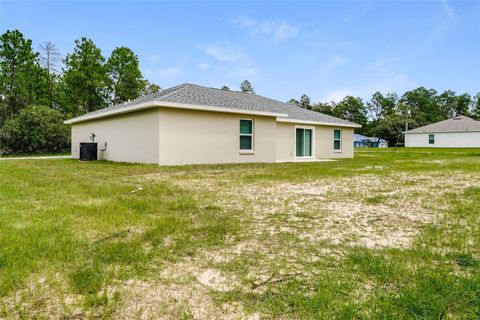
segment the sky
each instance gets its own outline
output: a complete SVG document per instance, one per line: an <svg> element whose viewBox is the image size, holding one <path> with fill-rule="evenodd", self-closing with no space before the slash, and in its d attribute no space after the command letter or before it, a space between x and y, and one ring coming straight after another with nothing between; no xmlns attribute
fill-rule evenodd
<svg viewBox="0 0 480 320"><path fill-rule="evenodd" d="M242 80L249 79L258 94L284 101L306 94L314 101L339 101L346 95L354 95L368 100L375 91L401 93L422 86L440 91L449 89L462 93L475 94L480 91L480 1L292 1L221 1L211 2L189 1L20 1L0 0L0 33L10 29L19 29L26 38L32 39L36 50L43 41L54 42L63 56L73 51L74 40L84 36L92 39L107 58L115 47L128 46L138 55L143 76L165 88L187 82L213 87L225 85L237 91Z"/></svg>

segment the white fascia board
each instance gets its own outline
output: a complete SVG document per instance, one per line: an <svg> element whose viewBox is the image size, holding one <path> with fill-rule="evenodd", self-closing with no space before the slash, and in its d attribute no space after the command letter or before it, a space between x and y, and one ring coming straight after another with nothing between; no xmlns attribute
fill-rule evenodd
<svg viewBox="0 0 480 320"><path fill-rule="evenodd" d="M82 116L64 121L65 124L70 124L92 120L137 111L156 107L160 107L181 109L205 111L229 113L253 115L264 116L277 117L288 116L285 114L279 113L247 110L219 107L204 106L202 105L185 104L157 101L153 101L149 102L133 105L128 107L120 108L109 111L88 115Z"/></svg>
<svg viewBox="0 0 480 320"><path fill-rule="evenodd" d="M347 124L335 123L316 121L304 120L300 120L285 118L278 117L276 122L281 122L292 123L301 124L320 125L336 127L346 127L357 128L361 128L362 126L358 124Z"/></svg>

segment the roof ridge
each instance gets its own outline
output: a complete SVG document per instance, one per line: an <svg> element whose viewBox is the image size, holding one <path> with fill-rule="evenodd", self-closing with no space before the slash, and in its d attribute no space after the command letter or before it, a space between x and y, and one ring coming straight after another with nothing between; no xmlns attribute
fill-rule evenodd
<svg viewBox="0 0 480 320"><path fill-rule="evenodd" d="M167 91L169 92L164 95L161 95L158 97L163 98L167 98L173 94L177 92L181 89L191 84L186 83L182 83L182 84L177 85L173 87L166 89L165 90L165 91L169 90ZM156 98L152 100L155 101L163 101L161 100L157 100Z"/></svg>
<svg viewBox="0 0 480 320"><path fill-rule="evenodd" d="M237 90L231 90L229 87L229 90L225 90L220 88L212 87L201 86L201 85L190 83L185 83L183 84L189 85L206 89L210 89L223 92L230 92L242 94L253 94L257 95L254 93L247 93Z"/></svg>
<svg viewBox="0 0 480 320"><path fill-rule="evenodd" d="M200 88L207 89L211 89L223 92L231 92L240 94L244 94L253 95L257 97L265 99L279 103L281 103L289 107L292 106L299 109L304 111L307 113L312 113L316 114L321 113L315 111L299 107L298 105L293 104L268 97L264 96L254 93L246 93L241 91L233 90L223 90L219 88L209 87L203 86L196 84L188 83L184 83L181 85L188 85ZM330 115L322 113L320 114L322 114L335 119L346 121L352 123L352 122Z"/></svg>
<svg viewBox="0 0 480 320"><path fill-rule="evenodd" d="M140 97L128 102L115 105L92 112L76 118L82 119L91 118L95 116L100 117L102 113L107 112L110 114L117 112L128 112L142 108L152 107L162 102L189 105L198 105L232 109L250 111L280 114L279 118L285 118L291 122L294 120L336 124L341 125L357 125L352 122L318 112L302 108L298 106L289 104L285 102L256 94L251 94L230 90L228 91L217 88L207 87L195 84L187 83L182 83L175 86L147 95ZM69 119L69 123L73 123L73 119ZM138 104L138 108L134 107Z"/></svg>

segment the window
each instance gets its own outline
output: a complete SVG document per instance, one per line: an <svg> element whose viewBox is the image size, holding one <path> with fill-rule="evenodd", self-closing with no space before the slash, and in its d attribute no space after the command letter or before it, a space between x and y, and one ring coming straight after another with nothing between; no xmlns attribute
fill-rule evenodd
<svg viewBox="0 0 480 320"><path fill-rule="evenodd" d="M253 151L253 120L249 119L241 119L240 122L240 150Z"/></svg>
<svg viewBox="0 0 480 320"><path fill-rule="evenodd" d="M434 144L435 142L435 138L434 134L429 134L429 144Z"/></svg>
<svg viewBox="0 0 480 320"><path fill-rule="evenodd" d="M296 128L296 156L299 157L311 157L312 155L312 129L298 128Z"/></svg>
<svg viewBox="0 0 480 320"><path fill-rule="evenodd" d="M341 150L341 130L339 129L335 129L334 132L334 150Z"/></svg>

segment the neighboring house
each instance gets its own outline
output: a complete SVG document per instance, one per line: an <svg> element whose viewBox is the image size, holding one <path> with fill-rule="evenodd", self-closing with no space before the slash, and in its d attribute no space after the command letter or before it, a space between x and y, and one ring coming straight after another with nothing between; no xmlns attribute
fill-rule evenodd
<svg viewBox="0 0 480 320"><path fill-rule="evenodd" d="M405 147L411 147L480 147L480 122L465 116L459 116L454 118L453 118L404 132L405 136Z"/></svg>
<svg viewBox="0 0 480 320"><path fill-rule="evenodd" d="M387 140L376 137L370 137L371 141L370 143L370 147L381 148L389 147L388 146L388 142Z"/></svg>
<svg viewBox="0 0 480 320"><path fill-rule="evenodd" d="M367 147L373 147L375 148L380 147L378 148L388 147L388 141L377 137L369 137L362 135L358 134L354 134L354 147L360 148Z"/></svg>
<svg viewBox="0 0 480 320"><path fill-rule="evenodd" d="M114 161L148 163L155 163L163 165L174 165L208 163L307 161L330 158L353 158L353 130L361 125L253 94L209 88L191 84L182 84L129 102L109 107L65 121L72 126L72 156L79 159L79 143L88 141L93 132L99 145L98 158Z"/></svg>
<svg viewBox="0 0 480 320"><path fill-rule="evenodd" d="M354 147L359 148L369 147L368 146L369 138L365 136L358 134L354 134Z"/></svg>

